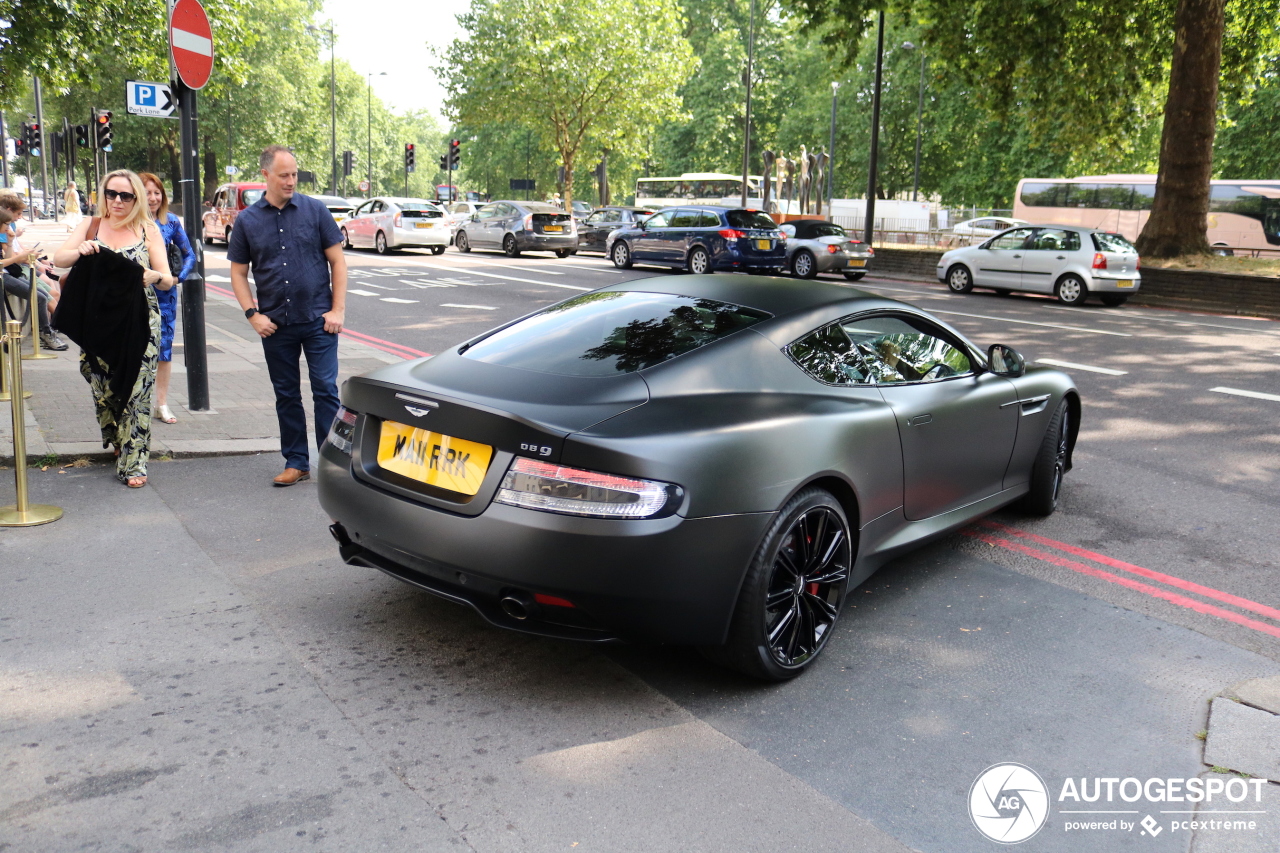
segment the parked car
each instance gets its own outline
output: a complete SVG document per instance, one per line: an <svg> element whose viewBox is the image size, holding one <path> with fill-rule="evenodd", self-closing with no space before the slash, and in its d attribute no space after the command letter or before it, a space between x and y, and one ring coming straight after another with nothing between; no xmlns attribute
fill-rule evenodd
<svg viewBox="0 0 1280 853"><path fill-rule="evenodd" d="M886 561L1013 502L1036 516L1054 512L1079 429L1081 400L1069 376L1045 367L1028 367L1014 349L997 343L984 352L954 329L915 307L829 282L701 275L620 283L574 297L493 330L431 358L388 366L346 381L338 415L319 455L319 497L345 562L375 569L475 610L497 626L543 635L599 642L622 638L702 647L712 659L763 679L789 679L814 663L833 634L852 591Z"/></svg>
<svg viewBox="0 0 1280 853"><path fill-rule="evenodd" d="M313 198L323 203L333 216L335 223L341 226L343 222L351 216L355 207L346 199L338 196L316 195L311 198Z"/></svg>
<svg viewBox="0 0 1280 853"><path fill-rule="evenodd" d="M617 229L631 225L639 219L646 217L656 212L651 208L620 206L605 206L594 211L578 224L578 250L604 253L606 249L607 236Z"/></svg>
<svg viewBox="0 0 1280 853"><path fill-rule="evenodd" d="M841 272L847 280L856 281L864 277L874 255L874 248L848 235L843 227L830 221L816 220L799 220L783 224L780 230L786 235L787 269L798 278L812 278L820 272Z"/></svg>
<svg viewBox="0 0 1280 853"><path fill-rule="evenodd" d="M976 246L952 250L943 254L937 266L937 275L954 293L967 293L974 287L992 288L1002 295L1012 291L1052 294L1063 304L1080 305L1092 294L1097 294L1105 306L1118 307L1141 288L1140 259L1135 247L1121 235L1098 230L1054 225L1021 227L1009 230Z"/></svg>
<svg viewBox="0 0 1280 853"><path fill-rule="evenodd" d="M573 217L579 221L585 219L595 208L587 202L579 200L574 200L571 203Z"/></svg>
<svg viewBox="0 0 1280 853"><path fill-rule="evenodd" d="M410 247L430 247L434 255L444 253L449 241L449 229L442 208L429 200L417 198L376 197L362 204L342 226L344 245L350 248L373 248L381 255L396 249Z"/></svg>
<svg viewBox="0 0 1280 853"><path fill-rule="evenodd" d="M202 216L201 234L203 242L207 245L218 239L228 244L235 220L240 212L261 199L266 190L266 184L258 182L250 183L229 183L221 185L215 192L211 206Z"/></svg>
<svg viewBox="0 0 1280 853"><path fill-rule="evenodd" d="M630 268L633 263L654 264L683 268L698 274L726 270L779 272L786 261L785 237L771 218L758 210L717 206L666 208L632 225L615 230L606 238L606 253L617 268Z"/></svg>
<svg viewBox="0 0 1280 853"><path fill-rule="evenodd" d="M499 249L510 257L517 257L522 251L551 251L561 258L577 252L576 225L571 215L558 207L544 202L501 200L483 206L467 220L460 224L454 236L454 242L459 251L468 252L474 248Z"/></svg>
<svg viewBox="0 0 1280 853"><path fill-rule="evenodd" d="M446 221L450 229L451 243L454 234L461 223L468 220L484 206L482 202L462 201L446 205Z"/></svg>
<svg viewBox="0 0 1280 853"><path fill-rule="evenodd" d="M993 236L1011 228L1031 224L1023 220L1006 217L993 217L984 217L963 221L952 227L951 234L957 237L982 237Z"/></svg>

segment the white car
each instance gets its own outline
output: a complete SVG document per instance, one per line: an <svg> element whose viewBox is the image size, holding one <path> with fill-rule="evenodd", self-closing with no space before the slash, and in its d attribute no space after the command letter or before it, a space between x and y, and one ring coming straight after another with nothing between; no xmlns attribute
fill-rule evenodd
<svg viewBox="0 0 1280 853"><path fill-rule="evenodd" d="M451 237L456 232L458 227L462 222L469 221L473 215L485 204L481 202L468 202L449 203L446 208L446 219L449 226Z"/></svg>
<svg viewBox="0 0 1280 853"><path fill-rule="evenodd" d="M937 276L953 293L966 294L975 287L990 288L1001 294L1017 291L1054 295L1064 305L1080 305L1091 295L1097 294L1104 305L1116 308L1139 290L1141 281L1139 256L1135 247L1122 236L1097 229L1056 226L1028 226L1011 229L978 245L951 250L942 255L937 266Z"/></svg>
<svg viewBox="0 0 1280 853"><path fill-rule="evenodd" d="M375 197L361 204L341 226L345 248L373 248L381 255L396 249L411 247L429 247L434 254L442 254L450 241L450 230L442 208L429 200L417 198Z"/></svg>
<svg viewBox="0 0 1280 853"><path fill-rule="evenodd" d="M984 237L993 236L1013 227L1029 225L1027 221L1006 217L989 216L967 220L956 224L951 230L952 234L957 237Z"/></svg>
<svg viewBox="0 0 1280 853"><path fill-rule="evenodd" d="M333 216L335 223L341 226L351 214L354 207L347 199L338 196L316 195L310 196L323 203Z"/></svg>

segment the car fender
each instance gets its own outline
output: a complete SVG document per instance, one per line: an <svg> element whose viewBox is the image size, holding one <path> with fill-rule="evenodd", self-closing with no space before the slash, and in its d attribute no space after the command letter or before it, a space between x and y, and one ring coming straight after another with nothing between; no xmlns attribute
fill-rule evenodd
<svg viewBox="0 0 1280 853"><path fill-rule="evenodd" d="M1015 444L1003 481L1004 488L1009 489L1029 482L1033 463L1054 412L1063 400L1067 400L1071 418L1067 465L1070 471L1072 456L1080 426L1081 406L1079 392L1069 375L1055 368L1030 366L1022 376L1011 378L1021 402Z"/></svg>

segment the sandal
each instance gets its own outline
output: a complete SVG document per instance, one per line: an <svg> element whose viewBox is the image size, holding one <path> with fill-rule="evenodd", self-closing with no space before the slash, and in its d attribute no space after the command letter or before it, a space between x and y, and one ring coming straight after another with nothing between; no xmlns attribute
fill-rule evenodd
<svg viewBox="0 0 1280 853"><path fill-rule="evenodd" d="M173 424L177 422L177 419L167 405L160 405L157 409L157 416L164 424Z"/></svg>
<svg viewBox="0 0 1280 853"><path fill-rule="evenodd" d="M145 487L147 483L147 477L145 476L137 476L128 478L125 482L125 485L129 488L136 489Z"/></svg>

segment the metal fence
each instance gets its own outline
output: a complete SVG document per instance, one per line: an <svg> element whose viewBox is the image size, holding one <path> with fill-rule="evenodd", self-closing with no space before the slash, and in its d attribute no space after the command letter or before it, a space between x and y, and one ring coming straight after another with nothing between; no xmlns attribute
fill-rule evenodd
<svg viewBox="0 0 1280 853"><path fill-rule="evenodd" d="M1010 211L972 208L959 209L947 209L931 212L927 222L922 218L899 219L874 217L872 246L878 246L927 249L948 249L971 245L984 241L995 232L985 230L981 233L956 234L953 230L954 225L973 219L994 216L1010 217ZM860 215L836 215L831 219L851 234L861 237L865 232L865 218Z"/></svg>

